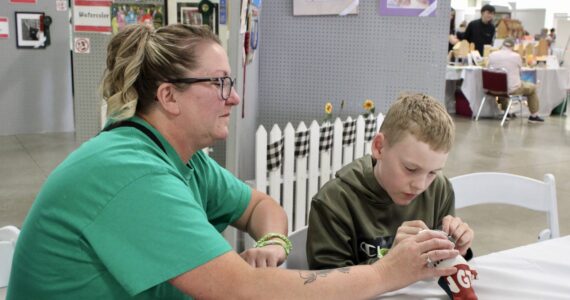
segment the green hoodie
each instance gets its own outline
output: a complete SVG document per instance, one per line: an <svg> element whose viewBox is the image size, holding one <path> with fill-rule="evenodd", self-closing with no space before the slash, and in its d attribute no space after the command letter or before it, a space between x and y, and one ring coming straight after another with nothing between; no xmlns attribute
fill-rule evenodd
<svg viewBox="0 0 570 300"><path fill-rule="evenodd" d="M373 167L376 161L369 155L354 161L337 172L336 177L325 184L313 198L310 211L307 241L307 257L310 269L324 269L371 263L377 260L377 247L384 248L391 248L398 227L405 221L421 220L432 229L438 228L446 215L454 215L454 194L451 184L447 178L439 174L429 187L407 206L400 206L395 204L385 190L380 186L373 173Z"/></svg>

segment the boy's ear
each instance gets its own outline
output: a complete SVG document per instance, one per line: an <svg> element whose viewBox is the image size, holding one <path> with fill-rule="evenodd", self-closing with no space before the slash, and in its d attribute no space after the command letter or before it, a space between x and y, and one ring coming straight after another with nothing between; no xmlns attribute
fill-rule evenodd
<svg viewBox="0 0 570 300"><path fill-rule="evenodd" d="M371 156L377 160L380 160L383 152L383 150L386 145L386 139L383 133L382 132L378 132L373 139L371 147Z"/></svg>
<svg viewBox="0 0 570 300"><path fill-rule="evenodd" d="M156 100L161 108L165 111L171 114L176 115L180 114L180 109L178 99L178 94L176 89L174 85L170 83L163 83L158 86L156 96Z"/></svg>

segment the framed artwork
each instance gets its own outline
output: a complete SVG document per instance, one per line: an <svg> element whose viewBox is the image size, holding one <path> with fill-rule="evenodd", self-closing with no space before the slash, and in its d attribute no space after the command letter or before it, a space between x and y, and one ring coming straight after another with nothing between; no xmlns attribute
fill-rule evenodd
<svg viewBox="0 0 570 300"><path fill-rule="evenodd" d="M111 19L112 33L115 34L122 30L126 26L133 24L144 24L154 29L156 29L165 25L164 19L164 9L163 5L157 4L146 4L142 3L136 4L113 3L111 6Z"/></svg>
<svg viewBox="0 0 570 300"><path fill-rule="evenodd" d="M219 21L218 17L219 11L219 4L210 2L209 5L204 6L204 4L198 0L175 0L175 18L171 14L169 17L169 23L177 23L191 25L206 25L217 35L219 35ZM201 3L203 7L199 7Z"/></svg>
<svg viewBox="0 0 570 300"><path fill-rule="evenodd" d="M25 48L34 49L45 48L45 43L46 39L44 35L44 18L45 14L38 12L15 12L16 26L16 44L17 48Z"/></svg>

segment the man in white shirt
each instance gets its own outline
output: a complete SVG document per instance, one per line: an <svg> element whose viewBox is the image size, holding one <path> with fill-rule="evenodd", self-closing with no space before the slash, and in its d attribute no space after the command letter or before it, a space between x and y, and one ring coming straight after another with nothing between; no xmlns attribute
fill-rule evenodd
<svg viewBox="0 0 570 300"><path fill-rule="evenodd" d="M545 121L538 115L539 105L539 100L536 91L536 87L534 84L527 82L521 82L520 74L522 66L522 59L520 55L513 51L514 41L512 38L506 38L501 49L490 54L488 66L491 68L502 68L506 69L507 73L508 89L510 94L526 96L530 113L529 120L530 123L541 123ZM506 109L508 102L506 98L500 98L501 109Z"/></svg>

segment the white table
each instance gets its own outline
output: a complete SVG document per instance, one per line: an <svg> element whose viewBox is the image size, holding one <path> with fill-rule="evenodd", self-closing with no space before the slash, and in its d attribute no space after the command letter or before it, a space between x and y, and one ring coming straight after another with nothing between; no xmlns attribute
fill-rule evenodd
<svg viewBox="0 0 570 300"><path fill-rule="evenodd" d="M478 279L473 281L473 288L479 299L523 300L546 299L552 300L561 299L570 299L570 236L564 237L528 245L474 258L469 264L478 272ZM382 296L377 299L450 299L438 285L436 281L422 281L400 290Z"/></svg>
<svg viewBox="0 0 570 300"><path fill-rule="evenodd" d="M552 110L561 103L566 97L567 90L570 90L570 71L566 68L536 68L537 74L537 92L539 100L539 114L542 116L549 116ZM476 114L482 99L484 95L482 85L482 68L475 66L447 66L446 73L446 79L451 81L463 79L461 90L469 102L470 108L474 115ZM481 116L485 117L498 115L499 111L496 105L494 105L494 101L487 101L481 112ZM525 114L528 115L528 108L525 107ZM450 96L446 94L446 99ZM517 112L517 109L512 112Z"/></svg>

